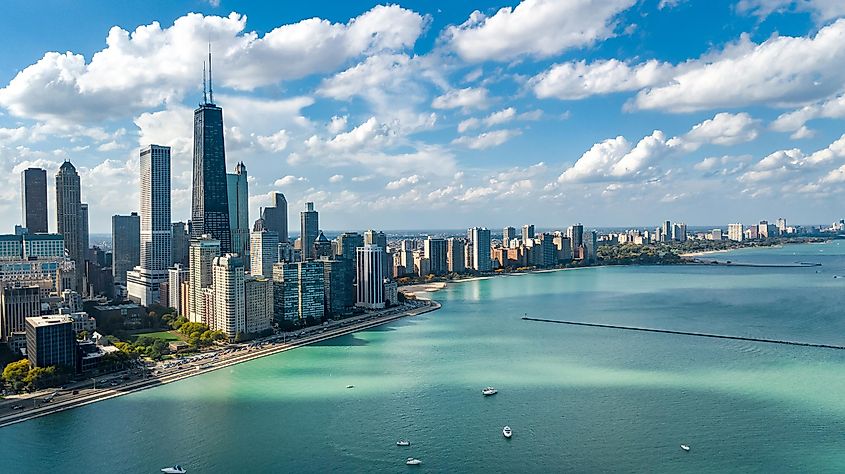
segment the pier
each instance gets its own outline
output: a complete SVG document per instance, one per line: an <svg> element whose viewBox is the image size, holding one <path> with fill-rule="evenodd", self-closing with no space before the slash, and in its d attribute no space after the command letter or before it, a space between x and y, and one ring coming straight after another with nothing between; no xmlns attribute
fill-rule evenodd
<svg viewBox="0 0 845 474"><path fill-rule="evenodd" d="M522 320L551 323L600 328L634 331L659 333L700 337L746 341L765 343L809 347L830 349L845 350L845 346L829 344L783 340L715 334L685 331L627 326L606 324L570 321L535 318L524 316Z"/></svg>

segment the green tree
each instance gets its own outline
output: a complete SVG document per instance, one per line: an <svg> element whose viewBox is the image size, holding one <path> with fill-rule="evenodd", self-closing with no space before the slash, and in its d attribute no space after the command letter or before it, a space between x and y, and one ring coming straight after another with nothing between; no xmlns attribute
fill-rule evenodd
<svg viewBox="0 0 845 474"><path fill-rule="evenodd" d="M169 323L171 328L175 330L180 330L182 325L189 321L182 315L179 316L175 318Z"/></svg>
<svg viewBox="0 0 845 474"><path fill-rule="evenodd" d="M22 390L26 384L25 379L29 372L29 362L26 358L18 361L7 364L3 371L2 377L6 384L10 385L15 391Z"/></svg>
<svg viewBox="0 0 845 474"><path fill-rule="evenodd" d="M48 367L36 367L31 369L23 380L30 389L39 389L50 385L57 375L55 367L50 366Z"/></svg>

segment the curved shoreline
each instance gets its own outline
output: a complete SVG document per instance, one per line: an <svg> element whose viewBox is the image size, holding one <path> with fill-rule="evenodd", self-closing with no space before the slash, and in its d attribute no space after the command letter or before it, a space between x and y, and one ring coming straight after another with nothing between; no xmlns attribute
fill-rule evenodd
<svg viewBox="0 0 845 474"><path fill-rule="evenodd" d="M387 316L365 321L345 327L326 330L326 332L304 337L294 342L275 344L236 355L216 362L196 362L200 364L175 373L129 382L118 388L110 388L96 389L77 395L70 399L52 402L44 402L41 406L0 417L0 428L59 412L174 382L263 357L280 353L318 342L368 329L411 316L416 316L440 309L441 305L437 301L429 300L429 304ZM8 400L3 404L20 403L37 400L44 395L34 395L23 399Z"/></svg>

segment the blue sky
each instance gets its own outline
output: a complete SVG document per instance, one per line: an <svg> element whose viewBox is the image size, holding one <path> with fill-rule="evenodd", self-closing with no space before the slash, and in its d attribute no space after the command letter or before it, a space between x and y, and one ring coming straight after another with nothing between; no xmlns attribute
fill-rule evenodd
<svg viewBox="0 0 845 474"><path fill-rule="evenodd" d="M83 174L83 199L90 203L92 232L108 232L111 215L138 210L138 148L150 142L173 147L173 219L189 216L192 109L201 98L201 69L208 41L214 48L215 100L224 108L228 168L243 160L250 174L251 220L275 190L287 194L293 223L305 201L315 201L324 229L497 227L532 222L542 227L561 227L580 220L589 226L651 225L665 219L707 225L787 217L792 223L825 223L839 218L845 172L845 18L845 2L834 0L556 0L464 2L262 2L208 1L88 2L10 0L0 21L6 47L0 57L0 160L9 173L2 177L0 215L9 229L20 220L19 171L29 166L45 166L52 175L64 159L70 159Z"/></svg>

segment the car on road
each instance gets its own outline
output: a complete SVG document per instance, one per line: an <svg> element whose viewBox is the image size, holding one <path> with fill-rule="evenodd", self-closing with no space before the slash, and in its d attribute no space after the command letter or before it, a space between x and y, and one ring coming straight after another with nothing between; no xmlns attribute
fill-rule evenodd
<svg viewBox="0 0 845 474"><path fill-rule="evenodd" d="M14 410L22 410L24 407L22 405L16 404L12 406L13 411Z"/></svg>

